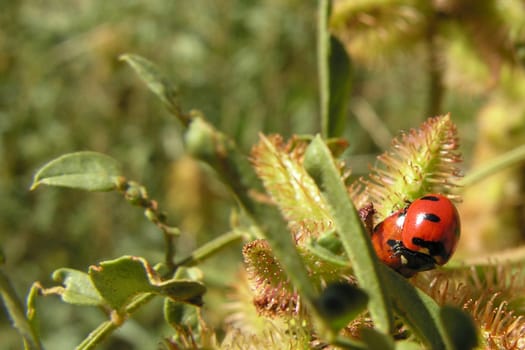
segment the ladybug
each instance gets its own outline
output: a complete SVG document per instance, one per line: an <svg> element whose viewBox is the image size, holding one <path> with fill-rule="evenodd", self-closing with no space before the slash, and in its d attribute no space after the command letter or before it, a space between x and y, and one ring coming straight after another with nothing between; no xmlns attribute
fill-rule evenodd
<svg viewBox="0 0 525 350"><path fill-rule="evenodd" d="M411 203L406 209L406 214L403 226L401 238L404 247L412 251L425 254L433 258L436 264L441 265L445 264L450 258L455 251L460 235L460 221L458 211L452 202L445 196L438 194L428 194Z"/></svg>
<svg viewBox="0 0 525 350"><path fill-rule="evenodd" d="M403 209L396 211L375 227L372 233L372 242L378 256L386 265L394 269L406 277L410 277L418 272L433 269L437 265L442 265L446 263L455 251L460 234L460 224L459 215L453 203L445 196L438 194L428 194L411 203Z"/></svg>

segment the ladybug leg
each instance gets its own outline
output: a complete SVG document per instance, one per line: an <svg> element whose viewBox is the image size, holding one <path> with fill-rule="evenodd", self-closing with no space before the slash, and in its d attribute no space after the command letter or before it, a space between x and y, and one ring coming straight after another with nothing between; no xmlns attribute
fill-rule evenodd
<svg viewBox="0 0 525 350"><path fill-rule="evenodd" d="M390 245L394 256L400 256L403 267L416 271L423 271L430 270L435 268L436 262L433 257L424 253L413 251L405 247L400 240L388 240L386 244Z"/></svg>

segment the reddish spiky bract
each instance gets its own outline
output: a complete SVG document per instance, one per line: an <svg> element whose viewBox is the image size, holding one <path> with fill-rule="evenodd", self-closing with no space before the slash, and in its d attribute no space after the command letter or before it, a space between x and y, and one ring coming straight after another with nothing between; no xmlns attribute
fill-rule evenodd
<svg viewBox="0 0 525 350"><path fill-rule="evenodd" d="M246 244L243 248L243 255L247 273L254 296L254 304L259 313L272 317L280 315L297 315L299 302L297 293L293 291L293 288L281 266L274 256L268 243L264 240L256 240Z"/></svg>
<svg viewBox="0 0 525 350"><path fill-rule="evenodd" d="M306 172L302 165L303 156L307 143L293 138L286 144L279 135L265 136L261 134L259 143L253 147L251 159L258 176L262 181L267 192L270 196L272 201L277 205L288 222L289 227L296 241L300 244L308 237L315 237L332 227L332 223L328 208L317 186Z"/></svg>
<svg viewBox="0 0 525 350"><path fill-rule="evenodd" d="M360 207L370 202L374 203L375 208L378 213L378 217L383 218L404 205L406 201L411 201L429 192L447 194L451 197L450 193L457 185L461 173L456 164L461 162L461 156L458 151L459 145L456 127L448 115L430 118L418 129L412 129L393 140L391 149L387 151L378 157L379 165L373 168L368 179L361 178L350 187L350 192L355 202L356 206Z"/></svg>
<svg viewBox="0 0 525 350"><path fill-rule="evenodd" d="M440 305L454 305L460 307L471 315L478 326L483 340L487 349L525 349L525 317L516 305L521 304L525 287L525 265L521 264L516 265L504 264L496 266L473 266L469 269L465 269L446 272L442 271L437 271L419 274L412 280L415 285L428 294Z"/></svg>

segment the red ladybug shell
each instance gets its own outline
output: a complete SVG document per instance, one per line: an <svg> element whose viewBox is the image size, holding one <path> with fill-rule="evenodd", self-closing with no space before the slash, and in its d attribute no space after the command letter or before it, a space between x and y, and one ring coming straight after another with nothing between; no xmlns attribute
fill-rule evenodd
<svg viewBox="0 0 525 350"><path fill-rule="evenodd" d="M388 241L401 241L402 228L404 216L404 208L392 214L383 221L376 225L371 236L373 246L379 259L385 264L393 269L398 270L402 265L401 257L399 255L395 255Z"/></svg>
<svg viewBox="0 0 525 350"><path fill-rule="evenodd" d="M406 248L412 251L426 254L432 257L438 265L443 265L448 261L455 250L460 236L460 222L459 215L455 206L447 197L439 194L428 194L411 203L405 210L405 218L401 235L401 241Z"/></svg>

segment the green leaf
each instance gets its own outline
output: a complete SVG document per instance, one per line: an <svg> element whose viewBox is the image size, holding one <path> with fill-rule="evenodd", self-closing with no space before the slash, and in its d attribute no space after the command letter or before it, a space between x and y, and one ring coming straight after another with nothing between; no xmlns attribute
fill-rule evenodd
<svg viewBox="0 0 525 350"><path fill-rule="evenodd" d="M395 344L395 350L422 350L426 348L421 345L413 341L405 340L401 340L403 341L397 341Z"/></svg>
<svg viewBox="0 0 525 350"><path fill-rule="evenodd" d="M179 326L183 326L190 327L194 329L198 326L198 317L197 308L189 305L174 301L168 298L166 298L164 302L164 318L171 326L175 328Z"/></svg>
<svg viewBox="0 0 525 350"><path fill-rule="evenodd" d="M305 154L304 167L317 184L329 206L338 232L348 257L354 270L360 286L367 292L370 298L370 311L373 321L382 332L389 333L393 327L393 316L387 291L381 279L380 264L372 247L369 236L362 224L356 209L350 199L334 161L329 150L318 135L308 147Z"/></svg>
<svg viewBox="0 0 525 350"><path fill-rule="evenodd" d="M478 331L473 319L470 315L458 308L450 306L443 306L440 311L440 315L442 320L442 324L446 331L449 344L448 348L455 350L467 350L476 348L478 345Z"/></svg>
<svg viewBox="0 0 525 350"><path fill-rule="evenodd" d="M102 262L97 266L91 266L89 270L89 275L93 283L102 297L116 310L121 310L131 302L137 296L147 293L159 294L170 298L177 301L181 301L197 305L201 304L201 297L204 293L206 289L201 283L188 280L181 280L173 279L162 281L153 268L143 259L139 257L125 256L114 260Z"/></svg>
<svg viewBox="0 0 525 350"><path fill-rule="evenodd" d="M187 280L177 280L173 279L158 285L156 291L157 293L167 297L175 301L182 301L198 306L202 306L202 296L206 290L205 286L201 283L195 281Z"/></svg>
<svg viewBox="0 0 525 350"><path fill-rule="evenodd" d="M115 309L121 309L136 295L155 291L149 282L145 264L140 258L135 258L126 256L115 260L102 262L97 266L91 266L89 269L89 276L102 297Z"/></svg>
<svg viewBox="0 0 525 350"><path fill-rule="evenodd" d="M320 89L322 134L326 138L341 136L343 132L347 115L347 110L351 89L351 78L350 80L351 68L349 58L343 46L335 37L331 35L328 26L328 21L331 11L331 1L327 0L322 0L319 5L318 34L318 53Z"/></svg>
<svg viewBox="0 0 525 350"><path fill-rule="evenodd" d="M53 280L54 280L65 285L64 292L60 295L63 301L71 304L82 305L103 305L103 300L102 298L93 284L88 274L84 272L72 269L63 268L55 271L52 276Z"/></svg>
<svg viewBox="0 0 525 350"><path fill-rule="evenodd" d="M389 336L383 333L379 332L373 328L369 328L363 327L360 332L360 336L362 341L366 344L368 349L376 349L389 350L393 350L395 346L394 340Z"/></svg>
<svg viewBox="0 0 525 350"><path fill-rule="evenodd" d="M100 153L88 151L83 151L63 155L49 162L39 169L35 175L30 189L33 190L42 185L65 187L91 191L108 191L115 190L119 182L118 180L121 172L119 163L111 157Z"/></svg>
<svg viewBox="0 0 525 350"><path fill-rule="evenodd" d="M160 98L160 99L168 110L177 117L181 119L186 126L189 121L186 116L182 115L179 102L177 97L178 93L177 89L158 69L152 62L138 55L132 54L125 54L120 56L120 60L124 61L130 65L140 78L156 96Z"/></svg>
<svg viewBox="0 0 525 350"><path fill-rule="evenodd" d="M446 333L440 322L440 308L433 299L423 292L410 284L398 273L383 264L381 267L383 280L388 291L396 291L389 294L396 310L397 315L401 317L417 336L426 344L428 348L437 349L444 349L445 345L444 338Z"/></svg>

